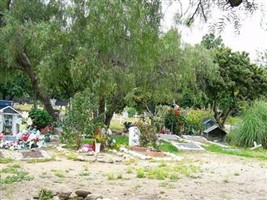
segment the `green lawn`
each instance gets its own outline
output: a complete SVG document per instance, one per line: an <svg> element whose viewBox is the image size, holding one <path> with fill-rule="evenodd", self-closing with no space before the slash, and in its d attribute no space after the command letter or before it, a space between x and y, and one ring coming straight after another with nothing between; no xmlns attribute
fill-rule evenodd
<svg viewBox="0 0 267 200"><path fill-rule="evenodd" d="M253 158L264 160L267 160L267 150L259 148L260 149L252 150L248 149L234 148L234 147L229 149L227 148L222 147L218 145L212 144L211 145L207 145L203 147L207 150L207 151L224 154L233 155L244 157Z"/></svg>

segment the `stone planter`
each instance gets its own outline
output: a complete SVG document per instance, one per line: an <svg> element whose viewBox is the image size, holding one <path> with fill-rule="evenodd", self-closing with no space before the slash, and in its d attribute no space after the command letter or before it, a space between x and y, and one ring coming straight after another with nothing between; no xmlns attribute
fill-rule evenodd
<svg viewBox="0 0 267 200"><path fill-rule="evenodd" d="M161 151L160 151L149 149L146 150L146 154L147 156L156 157L164 157L165 155L165 153Z"/></svg>

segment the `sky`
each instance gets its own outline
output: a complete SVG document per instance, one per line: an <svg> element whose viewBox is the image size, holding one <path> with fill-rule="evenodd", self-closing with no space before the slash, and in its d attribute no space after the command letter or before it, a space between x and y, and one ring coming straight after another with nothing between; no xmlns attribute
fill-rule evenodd
<svg viewBox="0 0 267 200"><path fill-rule="evenodd" d="M263 5L259 8L263 12L258 11L250 16L243 16L242 22L242 26L240 30L240 34L235 33L234 28L230 25L226 26L221 35L225 45L231 48L236 51L244 51L248 52L252 60L257 60L258 52L262 52L267 49L267 16L263 17L264 13L267 13L267 0L255 0ZM178 27L178 29L181 33L183 42L192 44L196 44L201 41L203 36L208 33L209 29L209 23L202 23L192 28ZM173 17L177 11L177 5L173 4L168 6L169 1L163 0L163 7L164 19L162 23L162 29L165 31L173 26L177 26L174 21ZM223 13L217 11L211 15L214 17L218 17ZM261 26L261 22L265 23L265 26Z"/></svg>

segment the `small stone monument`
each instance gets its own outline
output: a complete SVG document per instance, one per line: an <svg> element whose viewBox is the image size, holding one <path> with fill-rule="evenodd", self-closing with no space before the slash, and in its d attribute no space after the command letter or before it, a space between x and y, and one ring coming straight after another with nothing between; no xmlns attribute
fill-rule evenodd
<svg viewBox="0 0 267 200"><path fill-rule="evenodd" d="M139 139L140 135L140 131L138 127L136 125L132 125L129 129L129 144L130 148L132 146L136 146L140 145Z"/></svg>

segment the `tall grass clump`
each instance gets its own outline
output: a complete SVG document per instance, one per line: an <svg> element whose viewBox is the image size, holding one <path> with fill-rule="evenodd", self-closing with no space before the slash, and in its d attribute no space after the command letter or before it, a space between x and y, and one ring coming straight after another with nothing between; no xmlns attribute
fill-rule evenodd
<svg viewBox="0 0 267 200"><path fill-rule="evenodd" d="M237 127L233 130L234 138L233 142L238 146L245 147L253 147L254 145L254 141L258 144L262 144L263 148L267 148L267 102L261 101L257 101L241 116L241 120L237 125Z"/></svg>

